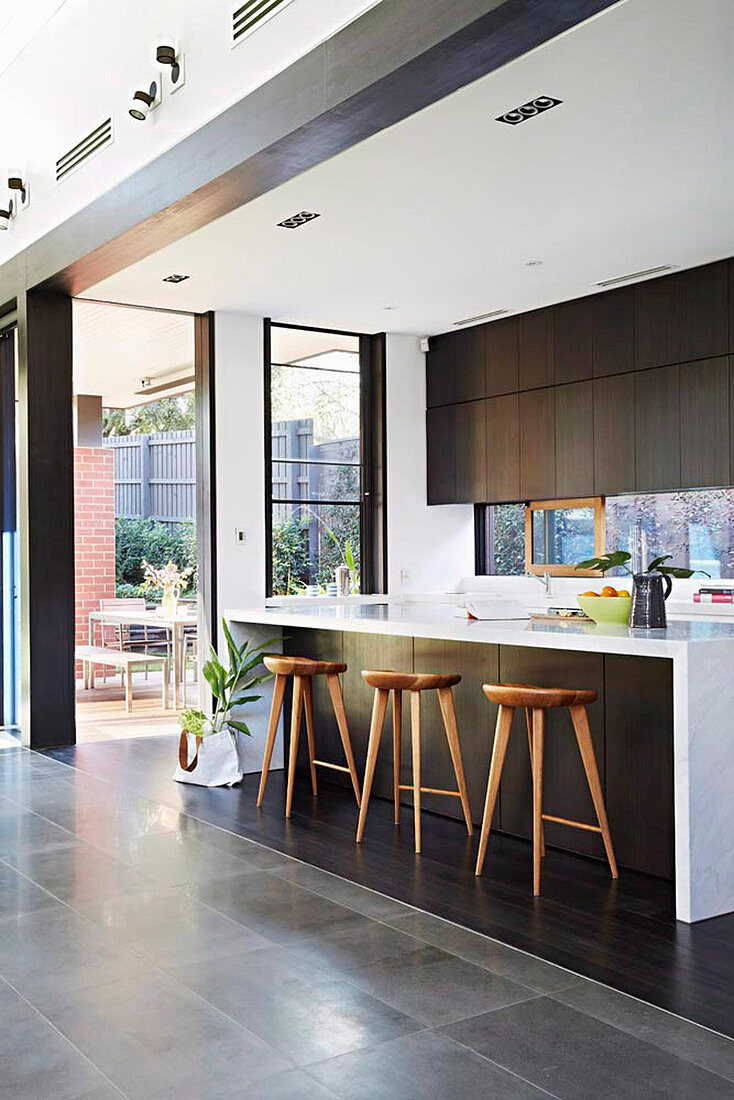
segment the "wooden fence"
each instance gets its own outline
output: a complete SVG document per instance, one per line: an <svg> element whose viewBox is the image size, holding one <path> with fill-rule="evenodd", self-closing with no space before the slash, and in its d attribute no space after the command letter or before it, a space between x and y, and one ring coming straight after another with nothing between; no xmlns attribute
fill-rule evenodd
<svg viewBox="0 0 734 1100"><path fill-rule="evenodd" d="M116 517L132 517L147 518L166 523L178 523L195 520L196 471L195 432L188 430L106 438L104 445L114 449L115 511Z"/></svg>

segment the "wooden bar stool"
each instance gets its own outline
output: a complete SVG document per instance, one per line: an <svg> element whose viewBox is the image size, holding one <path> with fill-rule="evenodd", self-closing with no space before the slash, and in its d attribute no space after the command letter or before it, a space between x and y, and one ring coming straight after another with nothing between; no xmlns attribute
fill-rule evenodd
<svg viewBox="0 0 734 1100"><path fill-rule="evenodd" d="M452 689L461 679L460 675L415 674L387 671L362 671L362 677L375 691L361 806L356 838L358 844L362 839L389 694L393 690L393 794L395 823L399 824L399 791L412 789L414 800L415 853L421 852L421 793L437 794L460 798L469 835L473 833L468 796L461 755ZM421 787L420 692L436 689L458 788L458 791ZM402 691L410 691L413 784L400 784Z"/></svg>
<svg viewBox="0 0 734 1100"><path fill-rule="evenodd" d="M543 688L519 684L484 684L483 690L488 699L499 706L475 875L481 875L515 708L525 707L533 785L533 825L534 895L540 895L541 860L545 853L543 822L549 821L601 834L613 879L619 878L586 710L586 706L597 700L596 691ZM548 709L562 707L569 709L590 792L599 825L592 825L542 813L542 797L545 713Z"/></svg>
<svg viewBox="0 0 734 1100"><path fill-rule="evenodd" d="M276 676L257 802L258 808L262 804L288 676L294 678L286 804L286 817L290 818L292 802L302 710L305 712L311 780L313 795L317 794L316 765L350 774L358 807L361 801L359 784L338 674L346 672L347 664L284 656L266 656L263 662L269 671ZM316 759L313 714L312 678L318 675L325 675L345 755L347 766Z"/></svg>

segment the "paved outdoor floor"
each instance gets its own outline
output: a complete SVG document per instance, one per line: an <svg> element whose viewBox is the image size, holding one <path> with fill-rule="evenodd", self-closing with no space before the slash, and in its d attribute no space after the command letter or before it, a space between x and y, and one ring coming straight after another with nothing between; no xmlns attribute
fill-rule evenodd
<svg viewBox="0 0 734 1100"><path fill-rule="evenodd" d="M20 1100L98 1100L121 1096L143 1100L474 1100L525 1100L551 1096L571 1100L642 1097L702 1100L734 1096L734 1042L496 942L435 918L137 795L121 793L105 782L23 749L0 751L0 1096Z"/></svg>

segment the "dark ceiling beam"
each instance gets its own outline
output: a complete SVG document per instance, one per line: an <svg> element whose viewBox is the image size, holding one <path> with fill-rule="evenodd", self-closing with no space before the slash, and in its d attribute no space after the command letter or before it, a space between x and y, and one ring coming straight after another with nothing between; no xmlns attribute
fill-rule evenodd
<svg viewBox="0 0 734 1100"><path fill-rule="evenodd" d="M74 295L363 140L492 71L618 2L614 0L457 0L383 0L375 8L111 190L0 267L0 303L14 299L20 288L42 285Z"/></svg>

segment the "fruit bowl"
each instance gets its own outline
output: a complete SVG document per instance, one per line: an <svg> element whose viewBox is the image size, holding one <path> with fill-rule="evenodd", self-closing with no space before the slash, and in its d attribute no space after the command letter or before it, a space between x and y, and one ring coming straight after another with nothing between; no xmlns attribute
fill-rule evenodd
<svg viewBox="0 0 734 1100"><path fill-rule="evenodd" d="M618 596L599 596L577 595L577 602L586 615L597 623L628 624L631 604L631 598L629 594Z"/></svg>

